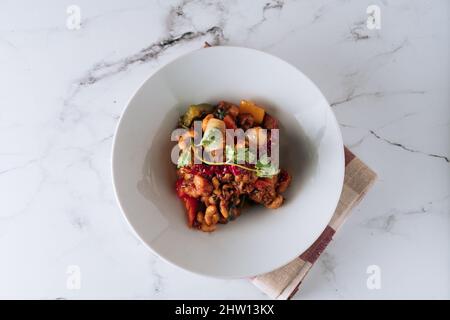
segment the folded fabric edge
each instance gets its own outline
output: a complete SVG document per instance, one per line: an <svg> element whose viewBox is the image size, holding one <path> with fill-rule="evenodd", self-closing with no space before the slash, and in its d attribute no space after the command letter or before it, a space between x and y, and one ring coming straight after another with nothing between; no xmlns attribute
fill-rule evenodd
<svg viewBox="0 0 450 320"><path fill-rule="evenodd" d="M299 257L287 265L269 273L255 277L251 280L253 284L274 299L290 299L294 296L306 275L332 239L335 232L345 221L350 214L352 209L359 203L375 181L377 176L375 172L366 165L347 148L345 146L345 155L346 179L338 206L329 224L321 235L312 246Z"/></svg>

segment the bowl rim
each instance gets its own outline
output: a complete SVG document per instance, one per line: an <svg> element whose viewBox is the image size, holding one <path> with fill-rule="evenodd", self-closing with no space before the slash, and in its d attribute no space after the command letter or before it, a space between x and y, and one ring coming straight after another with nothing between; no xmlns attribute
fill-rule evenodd
<svg viewBox="0 0 450 320"><path fill-rule="evenodd" d="M300 256L303 252L297 254L282 263L276 268L249 275L219 275L212 273L205 273L190 269L178 264L155 251L138 233L131 222L128 215L125 211L118 193L116 181L115 160L115 155L117 147L117 138L124 116L132 101L149 79L155 76L165 68L176 61L190 55L194 55L201 50L240 50L253 52L264 55L277 60L296 72L301 74L309 84L316 88L321 97L323 98L327 105L331 115L331 120L337 129L337 136L338 144L341 146L338 157L342 166L339 179L339 195L333 205L333 209L329 214L331 219L335 209L337 207L344 184L345 168L345 159L343 139L339 124L329 102L316 84L305 74L299 69L290 63L279 57L261 50L239 46L224 46L213 46L205 48L199 48L182 54L161 65L143 79L130 96L122 110L114 132L111 150L111 174L115 200L119 206L123 218L139 241L155 255L167 263L187 272L202 276L219 279L231 279L250 278L273 271L281 267L286 265ZM309 248L319 237L325 229L329 222L329 219L324 226L319 231L315 232L317 234L305 250Z"/></svg>

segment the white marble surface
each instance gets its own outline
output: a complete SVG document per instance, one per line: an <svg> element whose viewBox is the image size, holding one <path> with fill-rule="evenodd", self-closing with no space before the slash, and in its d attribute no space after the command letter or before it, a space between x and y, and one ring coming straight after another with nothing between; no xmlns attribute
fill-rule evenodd
<svg viewBox="0 0 450 320"><path fill-rule="evenodd" d="M296 299L335 298L450 298L449 201L450 187L449 2L445 0L425 1L350 0L334 1L267 0L259 1L146 1L145 0L0 1L0 240L0 298L244 298L257 299L266 297L246 280L225 281L196 276L169 265L154 256L135 238L123 219L114 199L110 173L110 153L113 133L121 112L139 84L160 66L184 53L197 48L206 40L217 44L245 46L260 49L281 57L304 71L319 87L331 103L342 128L345 143L379 174L379 180L342 229L307 278ZM381 30L366 29L366 8L371 3L381 7ZM374 264L381 268L381 290L369 290L366 286L366 267ZM71 3L81 7L81 30L68 30L66 9ZM66 286L68 265L78 265L81 269L81 289L69 290Z"/></svg>

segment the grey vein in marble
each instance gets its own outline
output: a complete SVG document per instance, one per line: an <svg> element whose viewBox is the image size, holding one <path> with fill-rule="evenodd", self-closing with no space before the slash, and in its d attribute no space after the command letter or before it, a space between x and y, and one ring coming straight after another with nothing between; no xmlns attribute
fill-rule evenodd
<svg viewBox="0 0 450 320"><path fill-rule="evenodd" d="M393 146L398 147L404 150L409 152L422 154L427 156L430 157L438 158L442 159L448 163L450 163L449 157L432 153L429 153L414 149L397 142L392 141L383 137L382 137L374 131L373 130L369 130L370 134L371 134L376 138L389 144Z"/></svg>
<svg viewBox="0 0 450 320"><path fill-rule="evenodd" d="M374 55L370 56L361 64L354 69L343 74L345 81L353 84L348 87L346 98L339 100L335 103L332 103L332 106L340 104L347 102L353 98L358 87L362 86L365 80L369 77L371 73L379 69L389 63L395 61L394 57L395 57L397 52L406 47L409 43L408 38L404 38L399 44L395 45L393 49L384 50L379 52ZM376 96L380 94L377 92L370 92L366 95L371 95ZM350 35L350 39L351 39L357 42L364 39L354 40ZM359 94L354 97L359 97ZM417 90L412 90L413 92Z"/></svg>
<svg viewBox="0 0 450 320"><path fill-rule="evenodd" d="M182 0L181 3L175 6L171 7L167 19L167 28L169 32L169 35L173 36L181 33L188 30L196 30L198 29L195 24L195 17L197 17L190 12L198 10L205 10L210 7L213 7L215 11L219 16L216 22L215 20L215 25L223 29L227 21L226 14L228 10L227 6L223 2L219 1L210 1ZM187 6L191 5L191 7Z"/></svg>
<svg viewBox="0 0 450 320"><path fill-rule="evenodd" d="M410 43L406 37L401 43L394 47L394 48L387 51L376 54L373 58L376 58L384 56L389 56L394 54L402 49Z"/></svg>
<svg viewBox="0 0 450 320"><path fill-rule="evenodd" d="M443 197L435 200L429 201L426 203L421 205L416 208L404 210L392 209L388 212L384 214L371 218L365 221L362 225L365 228L377 230L383 233L395 234L393 231L394 227L399 220L403 218L418 215L429 214L432 210L434 205L438 203L446 201L449 199L450 195L447 195Z"/></svg>
<svg viewBox="0 0 450 320"><path fill-rule="evenodd" d="M335 269L337 265L335 257L330 253L326 251L324 252L323 252L320 258L320 262L323 268L322 273L328 277L330 281L331 280L335 281L336 279Z"/></svg>
<svg viewBox="0 0 450 320"><path fill-rule="evenodd" d="M148 46L137 53L119 60L110 62L103 61L95 64L86 74L86 75L79 80L79 86L85 86L94 84L103 79L127 70L131 66L138 63L144 63L157 58L163 52L179 43L199 38L208 35L213 35L213 45L219 44L221 39L223 39L223 32L221 27L214 26L204 31L195 31L186 32L178 36L165 38Z"/></svg>
<svg viewBox="0 0 450 320"><path fill-rule="evenodd" d="M383 215L372 218L366 221L363 225L365 227L370 229L374 229L380 231L384 233L388 233L393 234L392 230L397 220L396 214L392 213L388 213L388 214Z"/></svg>
<svg viewBox="0 0 450 320"><path fill-rule="evenodd" d="M340 127L342 128L357 129L365 131L367 131L367 133L358 140L355 142L351 144L347 144L347 147L352 148L356 147L362 144L367 138L371 136L370 129L368 129L349 124L343 123L339 123ZM412 113L407 113L401 116L389 121L373 130L373 131L377 131L381 129L385 128L400 121L417 114L417 112L410 112Z"/></svg>
<svg viewBox="0 0 450 320"><path fill-rule="evenodd" d="M364 21L360 21L356 23L350 28L350 36L348 37L347 38L352 40L356 42L363 40L367 40L370 38L368 34L366 34L362 33L366 30L365 25L366 22Z"/></svg>
<svg viewBox="0 0 450 320"><path fill-rule="evenodd" d="M12 171L13 171L25 168L32 164L36 163L39 159L31 159L23 164L0 171L0 175L8 173Z"/></svg>
<svg viewBox="0 0 450 320"><path fill-rule="evenodd" d="M267 21L267 12L271 10L282 10L285 4L284 0L272 0L272 1L265 3L265 4L262 8L262 18L257 22L248 28L248 31L249 35L255 31L258 28L265 22Z"/></svg>
<svg viewBox="0 0 450 320"><path fill-rule="evenodd" d="M400 95L413 94L418 95L425 94L426 92L422 90L407 90L389 91L391 92L385 91L363 92L364 93L355 94L353 89L345 98L330 103L330 106L333 107L350 102L356 99L358 99L364 97L371 97L380 98L388 96L396 95Z"/></svg>
<svg viewBox="0 0 450 320"><path fill-rule="evenodd" d="M162 292L163 288L163 278L159 273L157 270L156 265L157 261L157 257L153 256L151 258L150 268L151 266L151 273L153 276L153 291L155 294L159 294Z"/></svg>
<svg viewBox="0 0 450 320"><path fill-rule="evenodd" d="M71 223L76 229L80 230L84 230L88 225L89 224L85 217L81 216L78 216L73 218Z"/></svg>

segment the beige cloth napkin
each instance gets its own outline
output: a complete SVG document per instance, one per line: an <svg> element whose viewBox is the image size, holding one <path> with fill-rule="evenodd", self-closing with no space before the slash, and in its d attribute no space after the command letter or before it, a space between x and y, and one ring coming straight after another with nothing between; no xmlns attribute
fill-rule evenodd
<svg viewBox="0 0 450 320"><path fill-rule="evenodd" d="M346 218L350 215L352 210L364 196L367 191L376 179L376 174L345 147L345 170L344 185L338 205L332 218L328 225L319 238L312 244L310 248L293 261L286 265L269 273L254 277L251 280L255 285L272 298L284 300L289 299L298 291L300 285L310 269L332 239L333 235L344 222Z"/></svg>

